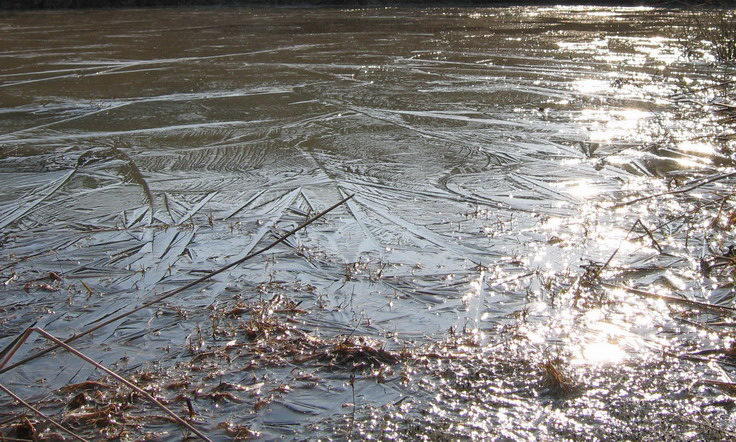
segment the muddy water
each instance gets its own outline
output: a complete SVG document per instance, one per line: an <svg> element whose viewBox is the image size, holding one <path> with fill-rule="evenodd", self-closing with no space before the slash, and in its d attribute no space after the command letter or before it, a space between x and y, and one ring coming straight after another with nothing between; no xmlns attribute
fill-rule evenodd
<svg viewBox="0 0 736 442"><path fill-rule="evenodd" d="M454 392L456 401L408 389L405 376L349 380L351 371L301 366L295 361L248 366L258 355L249 352L190 376L249 385L238 401L192 395L202 428L217 438L226 436L224 421L247 426L266 438L323 434L341 439L377 431L369 408L413 403L418 414L383 417L384 427L403 437L542 437L588 435L597 427L621 436L606 404L630 407L623 384L616 395L584 399L563 417L523 379L537 362L562 355L591 379L623 379L611 369L629 364L633 378L656 372L645 357L695 334L673 320L666 306L645 304L633 295L586 309L570 289L591 264L608 262L609 281L689 293L701 301L731 303L729 291L699 277L696 258L707 255L708 235L665 227L652 242L634 224L638 218L653 228L664 209L660 204L609 209L606 205L728 169L731 160L702 138L703 125L686 119L672 95L710 83L715 72L708 62L688 60L675 34L688 23L681 12L654 9L518 8L494 9L273 9L192 9L20 13L0 17L0 154L3 301L0 334L4 346L32 323L64 338L246 255L345 196L356 195L347 204L268 252L156 307L133 314L77 342L78 349L130 376L139 369L174 375L195 354L240 338L220 330L250 316L221 318L216 313L240 304L288 297L302 313L290 319L304 333L326 339L348 336L371 337L392 350L434 344L467 332L477 342L462 370L477 374L490 363L482 348L496 348L503 327L515 326L512 336L524 336L524 354L529 366L495 366L491 379L517 379L527 389L514 405L483 396L472 408L455 384L432 381L433 372L417 375L425 392ZM102 375L62 352L34 361L3 375L3 383L52 410L69 398L55 390ZM640 390L664 412L695 412L693 402L676 409L666 387ZM153 419L130 431L175 439L182 436L176 425ZM425 419L446 433L420 432ZM687 366L680 371L689 380L704 368ZM713 389L699 393L703 401L721 400ZM43 343L34 340L19 350L25 356ZM567 421L564 431L549 421ZM666 416L654 424L667 428ZM463 427L463 419L481 424Z"/></svg>

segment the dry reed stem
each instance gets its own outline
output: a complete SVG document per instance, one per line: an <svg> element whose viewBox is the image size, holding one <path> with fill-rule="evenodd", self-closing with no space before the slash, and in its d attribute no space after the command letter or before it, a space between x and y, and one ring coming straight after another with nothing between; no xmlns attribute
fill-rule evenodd
<svg viewBox="0 0 736 442"><path fill-rule="evenodd" d="M612 284L604 282L600 284L611 289L618 289L644 297L663 300L670 303L679 304L719 314L731 316L736 316L736 308L707 303L671 296L654 293L621 285Z"/></svg>

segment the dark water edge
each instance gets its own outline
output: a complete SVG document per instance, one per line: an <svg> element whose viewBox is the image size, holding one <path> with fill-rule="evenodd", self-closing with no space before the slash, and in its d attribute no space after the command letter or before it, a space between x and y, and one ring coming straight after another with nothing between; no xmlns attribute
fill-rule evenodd
<svg viewBox="0 0 736 442"><path fill-rule="evenodd" d="M0 0L0 9L12 9L16 10L31 9L67 9L92 8L203 6L264 6L287 7L343 7L418 6L422 7L443 6L499 6L522 5L532 6L537 5L584 5L607 6L648 6L678 8L707 5L712 6L732 7L736 5L736 1L730 0L698 2L694 1L670 0L629 0L625 1L601 0L541 0L519 1L485 0L303 0Z"/></svg>

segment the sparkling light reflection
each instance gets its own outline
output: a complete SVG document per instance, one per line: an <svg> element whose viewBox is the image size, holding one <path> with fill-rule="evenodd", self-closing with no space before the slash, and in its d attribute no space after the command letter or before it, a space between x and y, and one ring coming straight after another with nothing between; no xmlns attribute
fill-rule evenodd
<svg viewBox="0 0 736 442"><path fill-rule="evenodd" d="M600 142L609 142L615 139L624 139L636 137L640 126L645 119L651 116L651 113L635 109L626 109L624 110L589 110L584 112L582 122L589 122L590 126L590 133L589 137L591 141Z"/></svg>
<svg viewBox="0 0 736 442"><path fill-rule="evenodd" d="M679 144L678 147L682 151L695 153L709 155L715 154L717 151L715 146L711 143L691 141L686 141Z"/></svg>
<svg viewBox="0 0 736 442"><path fill-rule="evenodd" d="M594 183L589 180L576 180L578 181L573 181L561 183L561 187L564 188L567 193L576 198L584 200L591 198L600 193L600 189L596 187Z"/></svg>
<svg viewBox="0 0 736 442"><path fill-rule="evenodd" d="M585 362L593 364L616 363L622 362L627 356L625 352L618 346L609 342L603 341L595 342L584 345L581 351L582 361L578 362Z"/></svg>
<svg viewBox="0 0 736 442"><path fill-rule="evenodd" d="M582 93L587 94L591 94L598 93L606 91L610 89L610 82L607 80L586 79L582 80L576 80L573 84L574 89Z"/></svg>

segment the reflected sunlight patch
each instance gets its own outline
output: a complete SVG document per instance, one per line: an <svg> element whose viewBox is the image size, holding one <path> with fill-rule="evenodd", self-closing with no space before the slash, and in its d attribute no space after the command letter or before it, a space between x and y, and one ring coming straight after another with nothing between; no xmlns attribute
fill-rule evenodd
<svg viewBox="0 0 736 442"><path fill-rule="evenodd" d="M678 145L679 150L695 153L710 155L716 153L716 148L713 144L709 143L692 141L686 141Z"/></svg>
<svg viewBox="0 0 736 442"><path fill-rule="evenodd" d="M594 122L591 128L589 137L591 141L600 142L605 142L620 138L625 138L638 133L637 130L644 119L649 118L652 113L635 109L609 111L591 110L583 112L583 120Z"/></svg>
<svg viewBox="0 0 736 442"><path fill-rule="evenodd" d="M623 361L627 355L625 351L618 346L609 342L603 341L586 344L581 348L580 359L573 361L579 364L597 364L618 363Z"/></svg>
<svg viewBox="0 0 736 442"><path fill-rule="evenodd" d="M586 79L573 82L573 86L575 90L582 93L591 94L598 93L610 90L611 88L610 82L606 80Z"/></svg>
<svg viewBox="0 0 736 442"><path fill-rule="evenodd" d="M578 199L586 200L599 194L600 190L594 183L589 180L574 180L560 183L560 186L570 195Z"/></svg>

